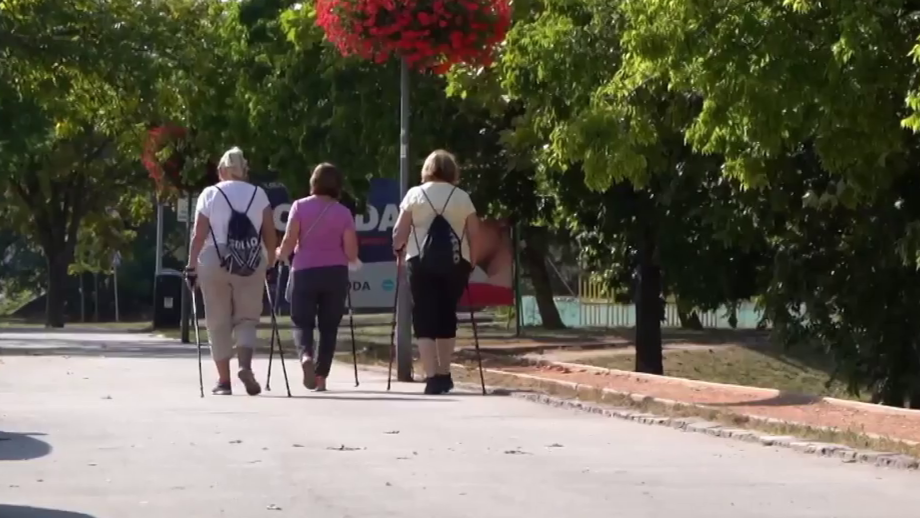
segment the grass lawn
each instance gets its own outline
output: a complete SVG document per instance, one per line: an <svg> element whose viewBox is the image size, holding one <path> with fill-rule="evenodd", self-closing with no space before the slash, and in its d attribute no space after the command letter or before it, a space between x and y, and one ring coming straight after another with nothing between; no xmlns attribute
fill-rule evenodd
<svg viewBox="0 0 920 518"><path fill-rule="evenodd" d="M868 395L863 394L858 398L847 393L845 385L839 382L827 384L831 370L830 362L813 352L797 351L785 351L776 346L759 347L753 348L734 345L723 345L718 347L665 350L664 355L664 367L666 375L676 377L705 381L776 389L798 393L851 399L866 399ZM620 370L630 371L634 368L635 354L624 350L622 354L591 357L577 362L591 365Z"/></svg>

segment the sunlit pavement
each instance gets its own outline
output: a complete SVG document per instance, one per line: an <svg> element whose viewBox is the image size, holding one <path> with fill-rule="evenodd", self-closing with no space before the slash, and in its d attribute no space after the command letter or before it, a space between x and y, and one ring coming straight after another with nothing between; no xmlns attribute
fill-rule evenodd
<svg viewBox="0 0 920 518"><path fill-rule="evenodd" d="M920 505L920 474L857 465L701 435L550 408L511 397L459 393L440 397L423 397L420 384L395 384L391 393L379 373L361 372L361 386L355 389L350 366L336 365L328 393L313 395L300 386L296 361L287 362L294 398L285 397L280 365L273 365L272 392L248 398L237 382L234 397L209 396L213 373L205 356L205 398L199 398L195 349L139 334L0 333L0 518L53 518L370 517L429 518L690 517L711 518L784 517L856 518L914 516ZM264 384L267 361L257 363L258 379Z"/></svg>

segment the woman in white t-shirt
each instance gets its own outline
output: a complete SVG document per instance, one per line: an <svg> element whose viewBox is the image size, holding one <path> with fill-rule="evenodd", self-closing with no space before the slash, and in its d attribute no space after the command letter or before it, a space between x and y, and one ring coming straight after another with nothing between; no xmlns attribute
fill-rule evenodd
<svg viewBox="0 0 920 518"><path fill-rule="evenodd" d="M263 308L263 290L267 270L273 266L277 236L269 200L264 190L248 182L248 166L240 148L232 148L224 154L217 166L220 182L203 190L197 201L195 222L187 268L190 279L196 279L203 295L211 354L218 372L218 381L212 393L216 395L228 395L232 393L230 373L230 363L236 345L239 367L238 376L249 395L257 395L262 391L253 373L251 364L256 343L256 332ZM264 247L259 258L253 246L249 248L254 266L243 274L234 273L226 267L231 250L228 246L228 229L232 210L246 213L255 231L261 230L261 239Z"/></svg>
<svg viewBox="0 0 920 518"><path fill-rule="evenodd" d="M400 264L405 262L413 301L413 328L426 374L425 394L444 394L454 388L450 370L451 358L454 350L457 327L457 306L467 286L475 259L475 249L470 245L476 242L480 227L475 208L467 192L455 186L459 180L459 168L452 154L438 149L428 156L421 171L422 184L409 190L400 205L400 213L394 229L393 246ZM435 272L430 268L423 267L420 254L432 223L439 214L447 220L454 234L452 268ZM457 258L457 244L460 252Z"/></svg>

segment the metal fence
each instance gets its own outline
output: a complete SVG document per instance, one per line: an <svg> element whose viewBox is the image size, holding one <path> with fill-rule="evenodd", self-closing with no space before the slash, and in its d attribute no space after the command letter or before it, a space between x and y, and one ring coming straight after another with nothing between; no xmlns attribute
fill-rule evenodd
<svg viewBox="0 0 920 518"><path fill-rule="evenodd" d="M607 293L607 289L603 284L585 275L579 278L577 294L554 296L555 304L565 325L572 328L603 328L632 327L636 325L636 310L634 304L623 304L615 302ZM735 313L737 320L736 329L755 329L762 318L762 313L751 301L739 305ZM732 328L729 322L730 314L728 308L720 308L714 311L696 312L704 328ZM541 319L535 297L528 294L521 297L521 308L522 324L526 326L541 325ZM676 328L681 326L676 304L667 302L662 326Z"/></svg>

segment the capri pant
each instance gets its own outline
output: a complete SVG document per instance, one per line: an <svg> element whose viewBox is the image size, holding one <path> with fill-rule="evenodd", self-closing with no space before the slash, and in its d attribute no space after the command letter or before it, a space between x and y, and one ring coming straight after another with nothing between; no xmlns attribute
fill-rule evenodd
<svg viewBox="0 0 920 518"><path fill-rule="evenodd" d="M408 279L413 301L412 313L414 334L417 339L450 339L456 337L457 325L457 309L459 301L466 289L470 270L469 263L461 262L456 271L449 275L440 275L422 269L418 257L410 258L407 264Z"/></svg>
<svg viewBox="0 0 920 518"><path fill-rule="evenodd" d="M244 277L232 274L219 265L219 261L209 256L215 255L213 248L208 248L202 255L198 268L198 281L204 300L205 317L212 357L216 361L223 361L232 358L234 347L252 349L256 347L256 332L263 308L263 297L266 274L264 261L258 270L250 276Z"/></svg>

